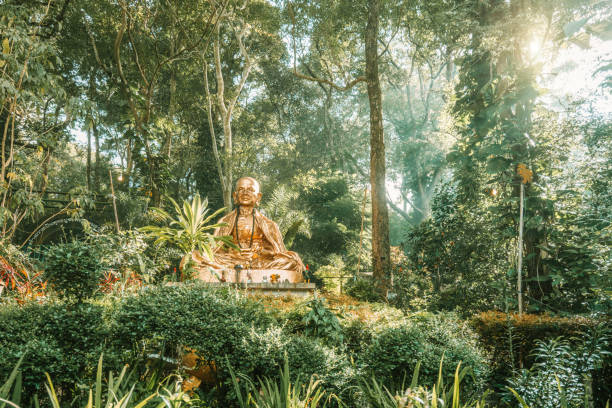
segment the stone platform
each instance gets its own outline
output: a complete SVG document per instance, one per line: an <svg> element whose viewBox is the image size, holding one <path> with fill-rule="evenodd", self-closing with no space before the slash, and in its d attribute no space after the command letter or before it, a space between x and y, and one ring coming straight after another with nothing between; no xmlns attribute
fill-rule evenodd
<svg viewBox="0 0 612 408"><path fill-rule="evenodd" d="M200 268L195 268L198 272L198 278L204 282L213 283L225 282L230 283L270 283L274 284L279 283L301 283L303 280L302 273L296 271L277 269L242 269L238 271L233 269L214 270L205 266Z"/></svg>
<svg viewBox="0 0 612 408"><path fill-rule="evenodd" d="M249 294L256 293L271 296L279 296L277 297L292 296L305 297L314 293L315 287L315 283L297 283L281 282L277 283L261 282L255 282L249 283L243 282L239 283L215 282L209 282L208 285L214 287L226 287L228 286L246 290Z"/></svg>

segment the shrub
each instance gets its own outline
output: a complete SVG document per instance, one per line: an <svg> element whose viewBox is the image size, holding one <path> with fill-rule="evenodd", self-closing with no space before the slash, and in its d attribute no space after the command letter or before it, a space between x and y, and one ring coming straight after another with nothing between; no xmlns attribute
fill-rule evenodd
<svg viewBox="0 0 612 408"><path fill-rule="evenodd" d="M378 302L382 300L381 294L377 287L374 285L373 281L369 279L360 278L355 280L349 280L346 286L346 293L351 296L358 300L362 301L371 302Z"/></svg>
<svg viewBox="0 0 612 408"><path fill-rule="evenodd" d="M306 334L321 338L328 343L337 345L343 343L343 335L339 320L331 310L326 307L324 299L315 297L306 304L310 309L302 319L304 325Z"/></svg>
<svg viewBox="0 0 612 408"><path fill-rule="evenodd" d="M544 408L551 408L562 406L564 398L569 406L581 407L586 399L592 398L592 389L585 395L586 388L591 387L593 376L593 370L602 367L605 356L609 354L610 338L608 333L601 327L588 334L570 341L561 337L545 341L537 340L537 345L532 354L536 361L529 370L525 369L520 370L509 382L510 387L514 390L531 406L536 406ZM512 401L515 397L508 393L505 400ZM600 402L602 407L607 397L603 397Z"/></svg>
<svg viewBox="0 0 612 408"><path fill-rule="evenodd" d="M292 375L308 378L315 373L322 377L323 384L334 389L349 381L346 373L351 373L346 356L336 354L317 339L287 334L269 316L260 304L242 296L234 290L214 290L196 282L178 286L146 289L138 295L124 298L109 312L112 317L111 334L114 346L119 350L131 350L136 346L137 354L162 353L176 355L180 346L193 348L201 359L202 364L215 365L216 371L218 398L226 403L235 400L235 392L231 386L230 366L238 373L247 375L253 379L268 377L276 379L285 354L289 359ZM123 358L135 357L133 353Z"/></svg>
<svg viewBox="0 0 612 408"><path fill-rule="evenodd" d="M410 380L417 362L421 361L419 384L431 385L437 380L440 363L442 361L442 374L445 382L451 381L458 363L462 362L462 367L469 367L472 374L464 379L466 390L471 393L482 389L489 375L488 363L484 353L478 346L473 332L453 315L420 314L411 317L400 324L385 328L375 334L371 344L358 358L359 363L365 376L369 378L373 375L380 381L393 387L398 387L404 379Z"/></svg>
<svg viewBox="0 0 612 408"><path fill-rule="evenodd" d="M357 354L368 348L372 343L374 334L369 326L358 320L353 320L343 327L343 330L345 342L344 343L348 354L352 356Z"/></svg>
<svg viewBox="0 0 612 408"><path fill-rule="evenodd" d="M394 274L392 291L389 295L389 303L398 309L415 311L422 310L440 310L434 306L438 301L441 295L434 291L431 279L422 273L413 271L404 267L399 267L397 273Z"/></svg>
<svg viewBox="0 0 612 408"><path fill-rule="evenodd" d="M322 282L322 289L329 292L339 293L342 286L344 285L348 278L343 277L347 275L346 265L341 256L333 254L329 256L327 265L320 266L315 272L314 274L318 281Z"/></svg>
<svg viewBox="0 0 612 408"><path fill-rule="evenodd" d="M596 327L599 323L596 319L578 316L570 317L559 317L543 314L539 315L529 314L518 315L491 311L478 314L470 320L470 324L479 335L484 348L492 357L493 383L497 385L504 384L518 367L530 368L535 361L532 351L536 348L538 340L554 339L560 336L571 337L578 335L587 329Z"/></svg>
<svg viewBox="0 0 612 408"><path fill-rule="evenodd" d="M88 234L87 241L91 246L95 247L103 264L108 266L108 274L122 283L123 288L127 287L128 280L140 280L146 283L152 283L161 279L171 271L169 260L173 258L180 259L181 253L163 248L155 248L147 244L145 234L136 230L123 231L119 233L105 229L99 231L92 231ZM107 289L116 289L112 287Z"/></svg>
<svg viewBox="0 0 612 408"><path fill-rule="evenodd" d="M100 283L105 265L102 260L99 250L91 244L74 241L73 242L54 245L47 249L44 254L44 279L47 280L60 297L73 301L81 302L85 299L93 296Z"/></svg>
<svg viewBox="0 0 612 408"><path fill-rule="evenodd" d="M92 372L100 355L104 350L107 337L107 330L102 318L102 307L88 303L72 304L59 303L42 305L37 303L29 303L23 307L9 306L0 310L0 344L2 348L0 355L0 378L4 377L10 372L21 356L25 356L22 363L24 395L32 397L37 393L42 396L44 392L45 372L50 374L60 389L73 390L76 384ZM113 360L112 353L108 353L108 360Z"/></svg>

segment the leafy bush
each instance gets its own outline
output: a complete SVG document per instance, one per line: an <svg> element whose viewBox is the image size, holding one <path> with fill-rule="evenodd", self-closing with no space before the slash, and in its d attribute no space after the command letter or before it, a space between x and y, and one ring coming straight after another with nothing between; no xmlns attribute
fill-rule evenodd
<svg viewBox="0 0 612 408"><path fill-rule="evenodd" d="M327 265L320 266L314 273L316 279L312 281L318 284L319 287L328 292L332 292L339 293L342 285L344 285L348 278L342 277L347 275L346 266L341 256L333 254L329 256Z"/></svg>
<svg viewBox="0 0 612 408"><path fill-rule="evenodd" d="M91 244L74 241L51 246L44 252L44 278L57 293L61 297L73 301L81 302L85 299L91 297L98 288L105 266L99 250Z"/></svg>
<svg viewBox="0 0 612 408"><path fill-rule="evenodd" d="M377 302L382 300L382 296L378 289L374 284L372 280L363 278L359 278L355 280L349 280L347 284L345 290L347 294L353 297L358 300L362 301L371 302Z"/></svg>
<svg viewBox="0 0 612 408"><path fill-rule="evenodd" d="M302 320L305 326L305 333L317 337L321 338L332 344L341 344L343 340L342 328L338 319L334 313L325 306L325 299L315 297L307 303L309 310Z"/></svg>
<svg viewBox="0 0 612 408"><path fill-rule="evenodd" d="M594 370L602 367L606 356L610 353L610 336L602 326L572 341L560 337L544 341L536 340L537 347L533 351L532 355L536 360L530 369L521 369L509 382L509 386L519 394L528 405L549 408L561 406L564 398L569 407L580 407L584 404L586 388L591 387L592 381L595 376ZM513 395L507 395L506 400L513 400ZM607 397L603 396L600 401L602 405ZM588 394L592 394L592 390L588 390ZM593 397L587 394L586 398Z"/></svg>
<svg viewBox="0 0 612 408"><path fill-rule="evenodd" d="M372 329L366 324L358 320L354 320L343 327L343 332L345 340L344 342L347 353L352 356L362 352L369 347L372 343L374 336Z"/></svg>
<svg viewBox="0 0 612 408"><path fill-rule="evenodd" d="M434 290L431 279L421 273L415 272L404 267L400 267L398 272L394 274L392 291L389 295L389 303L394 306L400 309L413 311L426 310L439 310L433 306L437 304L441 295Z"/></svg>
<svg viewBox="0 0 612 408"><path fill-rule="evenodd" d="M108 271L119 279L138 276L146 283L152 283L161 272L166 272L168 268L164 263L162 259L156 259L149 255L150 249L145 240L146 235L136 230L129 230L116 233L103 229L100 231L93 231L88 234L87 240L90 245L95 247L103 263L109 267Z"/></svg>
<svg viewBox="0 0 612 408"><path fill-rule="evenodd" d="M133 350L136 346L136 352L123 355L124 359L152 353L168 354L178 357L177 351L186 346L196 350L202 364L215 367L218 384L219 399L228 403L237 397L231 387L231 378L228 368L232 367L239 373L247 375L254 379L267 377L276 378L284 355L288 354L291 372L306 379L315 373L322 376L325 384L338 388L347 375L338 375L342 372L350 372L346 358L335 354L316 339L286 334L265 311L261 305L232 290L213 290L203 284L195 283L146 289L137 295L124 298L108 313L112 316L111 337L116 350Z"/></svg>
<svg viewBox="0 0 612 408"><path fill-rule="evenodd" d="M22 356L23 360L21 367L24 395L32 397L36 394L43 395L44 372L48 372L59 387L66 390L71 389L93 370L100 355L105 349L105 345L108 334L102 316L104 307L87 303L73 304L46 304L30 303L22 307L11 306L0 309L0 342L2 349L0 356L0 378L4 378ZM113 352L107 351L107 361L115 360Z"/></svg>
<svg viewBox="0 0 612 408"><path fill-rule="evenodd" d="M518 315L491 311L479 314L470 320L470 326L479 334L483 347L492 357L491 367L493 371L493 384L502 384L512 376L514 370L521 366L528 368L535 362L535 356L532 352L536 349L538 340L554 339L560 336L569 337L577 336L587 328L595 328L599 323L596 319L578 316L572 317L559 317L543 314L539 315L529 314Z"/></svg>
<svg viewBox="0 0 612 408"><path fill-rule="evenodd" d="M488 377L489 371L484 353L477 345L474 333L453 315L442 315L423 314L414 316L392 327L388 327L375 334L371 344L357 358L366 378L373 375L380 381L393 387L398 387L403 380L411 378L418 361L420 363L419 383L432 384L437 380L440 363L442 359L442 376L445 381L452 380L457 365L461 362L463 366L471 368L471 374L464 379L466 388L469 393L481 390Z"/></svg>

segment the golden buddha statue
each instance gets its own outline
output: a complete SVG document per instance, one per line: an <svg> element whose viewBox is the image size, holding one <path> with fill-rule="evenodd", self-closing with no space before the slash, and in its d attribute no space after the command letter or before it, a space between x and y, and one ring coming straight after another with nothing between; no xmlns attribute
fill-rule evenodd
<svg viewBox="0 0 612 408"><path fill-rule="evenodd" d="M297 283L302 281L302 273L305 269L303 264L298 254L287 250L284 244L282 235L277 224L260 213L256 208L259 204L262 196L259 183L252 177L242 177L237 182L233 197L236 208L231 212L223 217L219 222L226 225L215 230L215 236L231 236L238 249L220 245L213 252L213 259L209 259L207 255L196 251L192 254L192 259L198 264L196 268L199 272L199 278L207 282L264 282L268 281Z"/></svg>

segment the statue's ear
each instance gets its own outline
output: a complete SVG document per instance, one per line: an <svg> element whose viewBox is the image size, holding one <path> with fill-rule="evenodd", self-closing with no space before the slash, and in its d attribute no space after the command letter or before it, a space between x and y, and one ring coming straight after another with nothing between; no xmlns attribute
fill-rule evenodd
<svg viewBox="0 0 612 408"><path fill-rule="evenodd" d="M262 193L258 193L257 196L256 203L259 207L260 201L261 203Z"/></svg>
<svg viewBox="0 0 612 408"><path fill-rule="evenodd" d="M232 196L234 204L236 204L238 202L237 193L235 190L232 194Z"/></svg>

